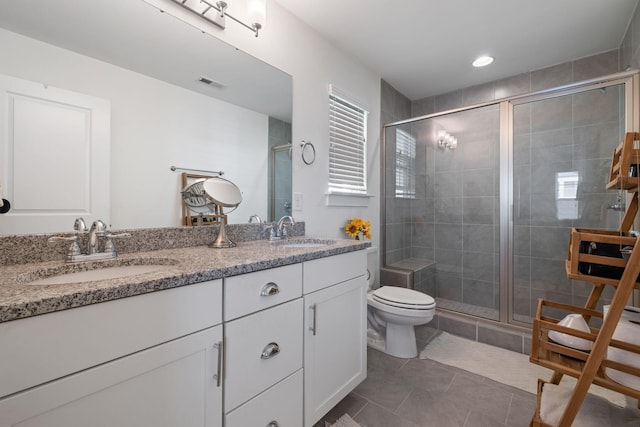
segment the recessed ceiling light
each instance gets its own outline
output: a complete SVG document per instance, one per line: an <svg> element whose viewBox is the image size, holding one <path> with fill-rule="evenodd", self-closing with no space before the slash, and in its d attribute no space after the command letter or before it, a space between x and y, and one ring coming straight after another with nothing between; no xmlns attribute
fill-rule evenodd
<svg viewBox="0 0 640 427"><path fill-rule="evenodd" d="M474 60L472 64L475 67L482 67L491 64L494 60L494 58L490 56L481 56Z"/></svg>

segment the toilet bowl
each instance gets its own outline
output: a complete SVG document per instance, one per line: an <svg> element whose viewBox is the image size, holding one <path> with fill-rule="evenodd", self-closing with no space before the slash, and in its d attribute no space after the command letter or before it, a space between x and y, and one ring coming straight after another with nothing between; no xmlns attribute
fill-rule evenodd
<svg viewBox="0 0 640 427"><path fill-rule="evenodd" d="M425 324L431 321L435 313L436 302L431 296L415 290L391 286L379 286L376 279L377 275L377 248L368 248L369 291L367 295L368 313L368 345L398 358L412 358L417 356L417 346L415 336L415 326Z"/></svg>

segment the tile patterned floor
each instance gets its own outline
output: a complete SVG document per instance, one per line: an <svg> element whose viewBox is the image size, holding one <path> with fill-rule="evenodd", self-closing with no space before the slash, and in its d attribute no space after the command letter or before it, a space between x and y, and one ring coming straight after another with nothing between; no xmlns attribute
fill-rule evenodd
<svg viewBox="0 0 640 427"><path fill-rule="evenodd" d="M411 359L398 359L370 349L368 353L368 378L322 419L315 427L324 427L324 421L331 423L346 412L364 427L459 427L528 426L535 408L535 396L531 394L458 369L429 360Z"/></svg>
<svg viewBox="0 0 640 427"><path fill-rule="evenodd" d="M368 353L368 378L313 427L325 427L325 422L332 423L346 412L363 427L528 427L535 409L536 396L521 390L460 369L429 360L411 359L399 359L369 348ZM610 422L601 426L632 426L624 418L624 414L611 409L607 416ZM425 342L419 342L419 348L423 348Z"/></svg>

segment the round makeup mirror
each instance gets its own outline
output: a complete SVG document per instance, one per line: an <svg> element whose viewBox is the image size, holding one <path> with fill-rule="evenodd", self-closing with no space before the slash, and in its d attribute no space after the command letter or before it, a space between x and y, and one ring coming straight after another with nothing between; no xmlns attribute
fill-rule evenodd
<svg viewBox="0 0 640 427"><path fill-rule="evenodd" d="M225 227L227 220L226 214L224 213L223 208L231 208L230 212L234 210L242 201L242 195L238 187L230 181L219 177L214 177L203 180L202 188L207 199L218 207L218 213L221 218L218 236L214 242L208 246L218 248L225 248L234 247L237 245L227 237Z"/></svg>
<svg viewBox="0 0 640 427"><path fill-rule="evenodd" d="M206 195L217 205L229 208L236 208L242 201L242 195L238 187L230 181L219 177L215 177L204 180L203 185L203 189Z"/></svg>
<svg viewBox="0 0 640 427"><path fill-rule="evenodd" d="M210 214L215 214L220 220L220 226L218 236L214 242L208 246L218 248L225 248L234 247L237 245L226 236L226 231L227 215L224 213L223 208L230 208L229 212L233 211L242 201L242 195L238 187L230 181L219 177L213 177L211 178L200 178L185 186L182 192L182 198L184 202L190 210L201 215Z"/></svg>

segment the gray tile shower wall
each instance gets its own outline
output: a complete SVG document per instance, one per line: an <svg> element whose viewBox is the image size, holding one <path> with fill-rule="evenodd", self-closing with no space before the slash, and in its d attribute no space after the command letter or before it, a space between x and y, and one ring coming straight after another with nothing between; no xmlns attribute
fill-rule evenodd
<svg viewBox="0 0 640 427"><path fill-rule="evenodd" d="M395 166L396 158L395 131L387 130L386 163L387 173L385 209L386 213L384 252L387 265L413 258L435 261L433 296L491 309L496 313L499 301L499 160L498 115L488 109L470 112L463 119L478 131L458 134L459 144L455 151L438 150L426 143L442 124L429 120L401 126L417 138L415 199L395 199ZM562 263L566 255L567 229L572 226L590 226L601 219L600 207L610 203L610 195L603 194L603 167L620 130L617 94L612 90L553 99L544 103L522 106L515 114L515 179L522 184L518 218L515 227L514 283L517 288L514 309L524 322L531 316L537 296L550 297L575 304L583 299L589 288L581 283L571 283L567 296L557 295L562 290L552 284L567 282ZM617 72L623 48L600 54L411 102L411 116L415 117L554 87ZM569 221L559 224L555 218L556 200L548 197L556 172L576 169L584 179L580 187L589 194L589 201L581 206L583 222ZM404 96L382 81L383 124L407 118L397 100ZM532 277L532 271L543 273ZM640 21L636 15L633 24Z"/></svg>

